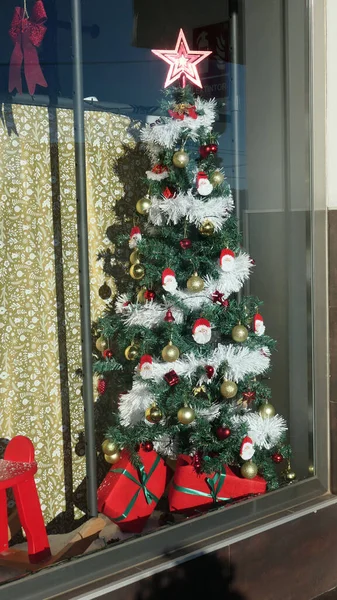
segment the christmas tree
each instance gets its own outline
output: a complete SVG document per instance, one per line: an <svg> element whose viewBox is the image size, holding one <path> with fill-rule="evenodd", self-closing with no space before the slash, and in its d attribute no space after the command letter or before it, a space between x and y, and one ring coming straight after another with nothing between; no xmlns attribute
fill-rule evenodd
<svg viewBox="0 0 337 600"><path fill-rule="evenodd" d="M277 488L280 481L278 463L287 462L286 480L295 478L289 464L290 449L286 442L286 422L276 412L271 401L271 392L266 383L274 341L266 334L259 298L239 295L255 263L242 248L231 190L218 159L218 137L213 128L216 117L216 103L194 95L191 87L185 85L186 69L179 82L164 92L160 118L142 129L141 140L152 166L145 175L148 193L137 201L134 225L127 235L119 236L118 245L131 250L128 284L114 303L110 305L98 323L99 335L96 345L103 354L94 367L99 376L98 391L104 394L108 378L125 382L126 390L120 397L103 445L106 460L117 467L123 451L135 467L141 463L141 453L155 451L165 460L186 457L197 475L222 474L227 466L237 468L236 476L246 482L242 496L255 492L252 483L259 472L270 490Z"/></svg>

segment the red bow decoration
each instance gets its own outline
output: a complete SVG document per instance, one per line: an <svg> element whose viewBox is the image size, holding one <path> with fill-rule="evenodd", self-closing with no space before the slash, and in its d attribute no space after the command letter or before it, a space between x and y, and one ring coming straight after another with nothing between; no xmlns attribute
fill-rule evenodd
<svg viewBox="0 0 337 600"><path fill-rule="evenodd" d="M229 301L226 299L224 299L224 294L216 290L217 291L213 292L211 298L213 302L221 305L226 308L229 306Z"/></svg>
<svg viewBox="0 0 337 600"><path fill-rule="evenodd" d="M197 119L198 116L196 112L196 107L188 104L177 104L174 110L169 109L168 112L171 117L178 120L184 120L185 115L190 117L193 119Z"/></svg>
<svg viewBox="0 0 337 600"><path fill-rule="evenodd" d="M38 54L36 48L40 46L47 29L44 24L47 17L42 0L36 0L30 18L25 9L20 7L15 7L12 22L9 30L9 34L14 44L14 47L10 61L9 76L9 93L15 89L22 95L21 67L24 62L24 72L29 92L32 96L35 93L36 85L47 87L47 83L42 72L39 62Z"/></svg>

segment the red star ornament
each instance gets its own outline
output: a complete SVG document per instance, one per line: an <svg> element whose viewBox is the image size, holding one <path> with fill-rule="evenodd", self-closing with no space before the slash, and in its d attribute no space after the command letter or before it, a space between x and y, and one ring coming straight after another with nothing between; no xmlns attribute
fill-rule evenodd
<svg viewBox="0 0 337 600"><path fill-rule="evenodd" d="M199 63L212 53L211 51L193 51L189 49L183 30L180 29L175 49L173 50L152 50L153 53L170 65L164 86L165 88L181 77L182 79L182 87L185 87L187 78L195 85L202 88L202 86L197 67Z"/></svg>

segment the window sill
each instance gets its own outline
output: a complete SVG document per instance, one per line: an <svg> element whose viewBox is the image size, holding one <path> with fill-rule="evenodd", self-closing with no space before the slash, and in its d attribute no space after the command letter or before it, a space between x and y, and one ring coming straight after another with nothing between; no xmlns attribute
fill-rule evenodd
<svg viewBox="0 0 337 600"><path fill-rule="evenodd" d="M150 534L112 545L107 548L40 571L36 573L5 585L6 600L13 600L20 596L21 600L44 600L48 591L53 590L54 596L47 595L52 600L92 600L103 596L109 592L150 576L173 566L212 552L244 539L331 505L337 503L337 497L325 491L318 479L314 477L306 481L292 484L275 492L271 492L264 496L244 501L231 507L216 510L178 525L168 526Z"/></svg>

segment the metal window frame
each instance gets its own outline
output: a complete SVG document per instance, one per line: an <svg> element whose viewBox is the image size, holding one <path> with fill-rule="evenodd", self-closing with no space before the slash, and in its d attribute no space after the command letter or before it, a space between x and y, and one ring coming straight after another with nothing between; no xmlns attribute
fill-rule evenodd
<svg viewBox="0 0 337 600"><path fill-rule="evenodd" d="M309 513L337 501L337 497L329 495L329 473L330 469L329 448L328 347L327 254L327 217L325 183L325 84L326 64L325 41L325 0L306 0L308 11L308 30L310 66L309 86L310 107L309 111L312 215L311 241L312 273L310 289L312 299L313 365L315 434L314 438L316 476L258 498L247 500L232 507L215 510L197 518L119 543L91 555L83 556L6 584L2 588L6 594L6 600L43 600L92 583L94 577L97 586L121 571L138 563L139 578L143 577L140 564L160 556L168 559L160 564L160 570L172 566L172 556L177 560L186 560L209 549L223 546L266 529ZM78 129L77 172L79 208L78 215L80 237L79 242L82 255L82 298L88 291L87 271L83 280L83 269L87 268L86 249L82 239L86 233L86 208L82 88L80 0L72 0L73 14L73 25L74 47L74 101L75 122ZM91 385L88 378L85 396L87 433L88 469L92 469L93 453L90 430L94 422L90 421ZM82 330L90 327L90 308L86 307L82 321ZM94 516L96 509L92 484L89 493L89 511ZM88 331L83 337L84 365L89 366L87 339Z"/></svg>

